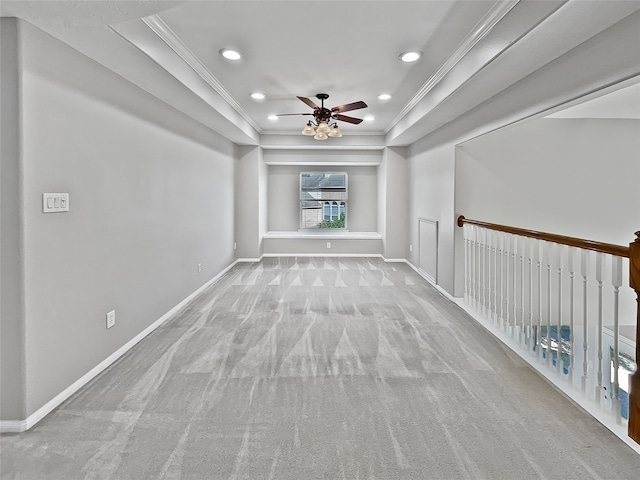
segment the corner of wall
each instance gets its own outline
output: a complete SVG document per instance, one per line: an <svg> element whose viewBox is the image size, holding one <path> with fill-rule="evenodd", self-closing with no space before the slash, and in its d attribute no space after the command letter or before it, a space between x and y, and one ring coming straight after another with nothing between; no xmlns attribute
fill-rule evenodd
<svg viewBox="0 0 640 480"><path fill-rule="evenodd" d="M19 22L16 18L0 18L0 33L1 62L0 71L1 94L0 145L0 267L0 354L0 419L3 423L20 421L26 418L25 346L24 339L25 317L24 319L23 219L22 215L21 140L20 105L21 101L20 80L20 55Z"/></svg>

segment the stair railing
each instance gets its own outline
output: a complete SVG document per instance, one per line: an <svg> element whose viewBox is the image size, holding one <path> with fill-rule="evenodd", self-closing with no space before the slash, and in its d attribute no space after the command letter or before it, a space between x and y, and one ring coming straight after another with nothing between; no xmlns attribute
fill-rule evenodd
<svg viewBox="0 0 640 480"><path fill-rule="evenodd" d="M566 392L575 393L592 402L602 411L609 412L613 421L622 426L627 423L628 436L640 445L640 373L636 367L640 341L640 232L636 232L636 239L628 247L467 219L461 215L457 219L458 226L463 228L465 268L464 283L465 304L508 340L513 348L526 352L525 358ZM629 284L636 297L635 315L626 315L626 325L620 325L620 288L623 284L623 271L629 269ZM621 352L621 329L625 333Z"/></svg>

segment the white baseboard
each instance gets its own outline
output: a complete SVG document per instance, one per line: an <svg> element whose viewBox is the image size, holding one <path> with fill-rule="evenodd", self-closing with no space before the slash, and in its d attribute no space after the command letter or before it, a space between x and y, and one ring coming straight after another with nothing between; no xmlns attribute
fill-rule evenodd
<svg viewBox="0 0 640 480"><path fill-rule="evenodd" d="M327 253L266 253L262 256L265 257L271 258L278 257L341 257L364 258L369 258L374 257L378 258L383 257L379 254L364 254L342 253L333 254Z"/></svg>
<svg viewBox="0 0 640 480"><path fill-rule="evenodd" d="M0 421L0 433L17 433L22 432L27 430L27 420L23 420L21 421Z"/></svg>
<svg viewBox="0 0 640 480"><path fill-rule="evenodd" d="M56 396L29 416L25 420L13 421L15 420L0 421L0 433L19 433L30 429L63 402L107 368L138 343L161 325L207 288L216 282L227 272L240 261L236 260L227 267L180 302L158 319L125 344Z"/></svg>
<svg viewBox="0 0 640 480"><path fill-rule="evenodd" d="M232 266L236 263L253 263L261 261L262 259L265 255L262 255L262 256L255 258L240 258L236 259L236 260Z"/></svg>
<svg viewBox="0 0 640 480"><path fill-rule="evenodd" d="M417 267L407 260L405 260L406 263L423 278L428 282L440 293L446 298L453 303L457 303L459 299L451 295L451 294L435 283L434 279L425 272Z"/></svg>

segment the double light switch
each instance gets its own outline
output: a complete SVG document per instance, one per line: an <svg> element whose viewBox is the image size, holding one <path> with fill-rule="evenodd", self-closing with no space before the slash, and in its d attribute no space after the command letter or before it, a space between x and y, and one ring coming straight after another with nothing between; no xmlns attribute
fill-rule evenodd
<svg viewBox="0 0 640 480"><path fill-rule="evenodd" d="M43 213L49 213L64 212L69 211L69 193L43 193Z"/></svg>

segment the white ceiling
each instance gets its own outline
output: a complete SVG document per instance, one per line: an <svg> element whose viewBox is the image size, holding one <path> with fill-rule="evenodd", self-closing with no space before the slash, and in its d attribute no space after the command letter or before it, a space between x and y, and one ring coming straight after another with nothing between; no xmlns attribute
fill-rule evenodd
<svg viewBox="0 0 640 480"><path fill-rule="evenodd" d="M282 117L275 122L267 119L269 114L312 112L297 96L312 97L321 91L330 94L327 107L362 100L370 107L346 113L352 117L375 116L375 120L357 125L339 123L346 137L330 141L348 143L349 134L378 135L384 144L408 144L454 120L609 27L640 10L640 1L495 1L491 0L409 1L217 1L60 1L2 0L0 14L25 19L166 102L239 144L258 144L268 134L298 134L309 117ZM423 51L422 59L413 64L402 64L397 55L410 48ZM224 47L236 47L244 56L240 62L228 62L217 53ZM256 101L249 97L254 90L267 94L266 100ZM392 99L385 102L376 99L379 93L392 93Z"/></svg>

